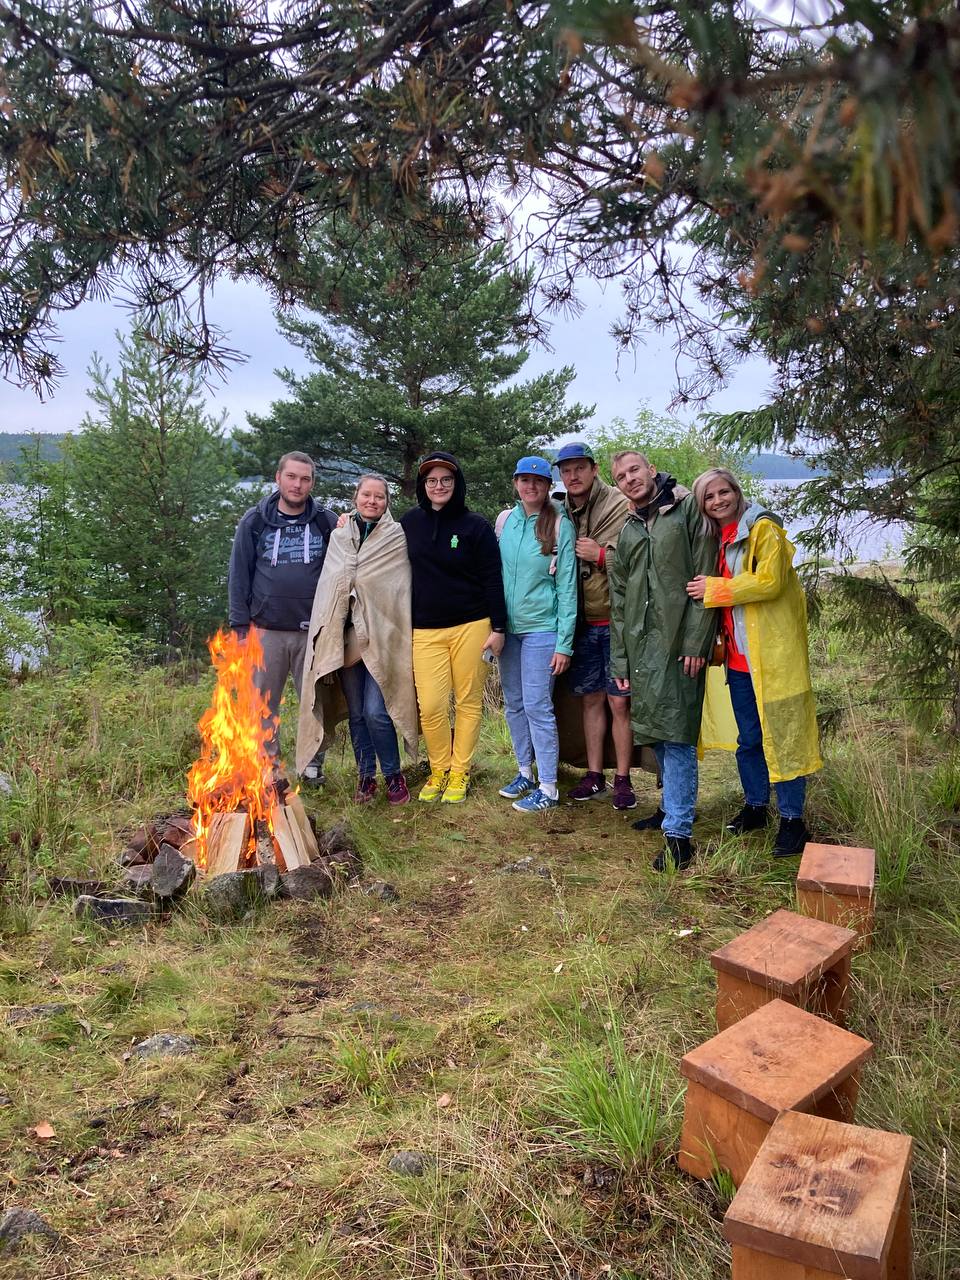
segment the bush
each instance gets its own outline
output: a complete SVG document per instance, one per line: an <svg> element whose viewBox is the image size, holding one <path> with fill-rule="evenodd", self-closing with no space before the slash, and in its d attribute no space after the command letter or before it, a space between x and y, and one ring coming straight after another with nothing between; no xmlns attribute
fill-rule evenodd
<svg viewBox="0 0 960 1280"><path fill-rule="evenodd" d="M635 449L643 453L660 471L671 474L682 484L689 488L700 473L712 467L725 467L737 475L747 497L760 495L760 481L745 467L746 453L722 447L700 426L683 424L674 419L657 415L644 405L637 412L632 426L620 417L590 436L601 474L608 483L612 483L610 460L617 451Z"/></svg>

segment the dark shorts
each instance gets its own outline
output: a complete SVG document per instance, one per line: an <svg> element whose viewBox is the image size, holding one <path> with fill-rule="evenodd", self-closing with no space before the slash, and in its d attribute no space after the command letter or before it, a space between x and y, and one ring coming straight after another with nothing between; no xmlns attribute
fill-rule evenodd
<svg viewBox="0 0 960 1280"><path fill-rule="evenodd" d="M574 644L574 651L568 671L569 688L574 696L583 696L603 691L612 696L629 697L629 692L620 691L610 673L610 628L606 625L588 625L578 630Z"/></svg>

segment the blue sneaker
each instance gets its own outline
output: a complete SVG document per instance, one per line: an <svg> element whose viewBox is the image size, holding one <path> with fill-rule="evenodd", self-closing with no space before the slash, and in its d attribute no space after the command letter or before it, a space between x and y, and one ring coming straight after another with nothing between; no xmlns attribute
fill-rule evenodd
<svg viewBox="0 0 960 1280"><path fill-rule="evenodd" d="M512 808L520 812L527 813L540 812L558 806L559 800L548 796L538 788L513 803Z"/></svg>
<svg viewBox="0 0 960 1280"><path fill-rule="evenodd" d="M499 795L512 800L521 797L534 790L534 781L519 773L510 783L499 790Z"/></svg>

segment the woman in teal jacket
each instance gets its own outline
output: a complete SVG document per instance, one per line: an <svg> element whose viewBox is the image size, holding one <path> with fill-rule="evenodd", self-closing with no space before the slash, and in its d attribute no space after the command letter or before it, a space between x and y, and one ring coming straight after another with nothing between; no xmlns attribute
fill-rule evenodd
<svg viewBox="0 0 960 1280"><path fill-rule="evenodd" d="M517 778L502 788L499 794L514 801L513 808L524 813L538 812L558 805L557 777L559 744L551 693L555 677L567 669L572 654L577 611L575 537L570 519L549 497L553 469L542 457L524 457L518 462L513 479L519 502L497 522L507 616L507 635L499 661L506 717L518 766ZM533 777L534 759L537 766L538 786Z"/></svg>

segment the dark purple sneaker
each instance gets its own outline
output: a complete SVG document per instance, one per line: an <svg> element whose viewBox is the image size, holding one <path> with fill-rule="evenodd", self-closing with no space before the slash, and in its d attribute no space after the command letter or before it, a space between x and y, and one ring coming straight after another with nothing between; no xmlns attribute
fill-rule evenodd
<svg viewBox="0 0 960 1280"><path fill-rule="evenodd" d="M354 802L357 804L364 804L370 802L375 798L377 789L377 783L375 777L365 777L361 776L358 781L354 796Z"/></svg>
<svg viewBox="0 0 960 1280"><path fill-rule="evenodd" d="M387 799L390 805L402 805L408 803L410 799L410 794L403 773L400 772L387 777L386 782Z"/></svg>
<svg viewBox="0 0 960 1280"><path fill-rule="evenodd" d="M580 782L567 792L567 799L574 801L587 801L606 793L607 786L602 773L588 771Z"/></svg>
<svg viewBox="0 0 960 1280"><path fill-rule="evenodd" d="M613 785L613 808L617 810L630 810L636 807L637 801L630 779L629 775L615 775Z"/></svg>

